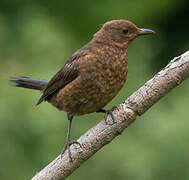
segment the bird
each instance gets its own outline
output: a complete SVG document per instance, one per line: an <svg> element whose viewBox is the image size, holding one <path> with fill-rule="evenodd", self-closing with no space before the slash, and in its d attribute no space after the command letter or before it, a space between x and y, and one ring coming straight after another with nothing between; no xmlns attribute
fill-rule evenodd
<svg viewBox="0 0 189 180"><path fill-rule="evenodd" d="M107 110L103 109L118 93L126 82L128 71L128 66L127 49L131 41L137 37L143 35L147 35L156 33L153 30L149 29L138 28L135 24L127 20L121 19L119 20L112 20L107 22L94 34L92 39L88 43L78 50L70 57L62 68L49 80L44 80L32 78L24 76L18 77L13 77L9 80L19 87L38 90L43 92L36 105L38 105L44 101L47 101L58 109L67 113L68 124L67 131L66 141L62 151L63 155L68 148L68 150L70 161L72 162L70 147L72 144L77 143L81 146L78 141L70 141L70 134L72 121L74 116L78 116L95 112L104 112L106 117L110 114L115 124L115 119L111 110Z"/></svg>

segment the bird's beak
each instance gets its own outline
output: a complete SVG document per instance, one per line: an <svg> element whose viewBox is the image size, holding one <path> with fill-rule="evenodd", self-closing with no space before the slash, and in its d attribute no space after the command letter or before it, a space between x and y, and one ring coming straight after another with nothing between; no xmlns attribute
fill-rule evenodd
<svg viewBox="0 0 189 180"><path fill-rule="evenodd" d="M155 34L155 31L148 29L146 29L140 28L138 32L138 35L142 35Z"/></svg>

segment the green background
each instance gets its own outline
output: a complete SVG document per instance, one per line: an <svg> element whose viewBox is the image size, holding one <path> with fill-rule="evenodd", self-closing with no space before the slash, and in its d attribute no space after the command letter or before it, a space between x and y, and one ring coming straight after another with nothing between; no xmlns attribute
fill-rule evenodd
<svg viewBox="0 0 189 180"><path fill-rule="evenodd" d="M42 103L39 107L34 106L40 96L40 92L12 87L8 81L10 76L27 76L45 79L49 79L61 68L72 53L88 42L105 21L116 19L126 19L130 20L140 27L154 29L157 34L138 38L131 44L128 51L129 65L129 71L127 83L121 91L106 108L110 108L122 102L168 63L174 57L179 55L189 49L189 0L166 0L162 1L152 0L118 0L68 1L60 0L56 1L34 0L0 0L0 126L0 180L25 180L30 178L55 158L61 151L65 141L67 122L65 113L57 110L48 103ZM141 180L172 180L176 179L189 180L189 120L188 116L189 102L189 81L187 80L171 92L141 117L136 120L124 133L97 153L71 175L68 179L79 180L87 179L94 180L98 179ZM72 129L72 139L76 139L103 118L103 114L95 113L74 118Z"/></svg>

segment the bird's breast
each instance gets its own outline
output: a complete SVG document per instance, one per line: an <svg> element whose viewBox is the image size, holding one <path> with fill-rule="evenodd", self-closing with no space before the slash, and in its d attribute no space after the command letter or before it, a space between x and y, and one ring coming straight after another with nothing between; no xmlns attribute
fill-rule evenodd
<svg viewBox="0 0 189 180"><path fill-rule="evenodd" d="M120 90L123 86L126 80L128 70L128 66L126 56L126 52L117 52L114 50L112 50L101 52L103 50L99 50L99 52L94 54L86 56L86 60L87 64L88 65L84 66L85 64L86 63L82 64L80 77L81 76L83 86L86 96L82 98L86 102L88 102L88 104L92 104L93 107L91 111L96 111L104 106L115 97Z"/></svg>
<svg viewBox="0 0 189 180"><path fill-rule="evenodd" d="M58 92L55 98L56 106L57 107L67 112L70 112L75 115L81 115L97 111L102 108L117 95L117 94L123 86L126 80L127 72L128 70L126 56L126 51L117 51L114 49L103 48L95 50L95 53L87 54L83 58L78 60L78 77Z"/></svg>
<svg viewBox="0 0 189 180"><path fill-rule="evenodd" d="M81 68L80 73L81 71L81 77L83 78L83 82L88 81L90 81L90 86L98 89L102 93L112 93L120 89L123 85L125 83L128 70L128 65L126 57L126 51L119 51L112 48L113 49L98 50L95 54L87 55L85 61L87 62L81 64Z"/></svg>

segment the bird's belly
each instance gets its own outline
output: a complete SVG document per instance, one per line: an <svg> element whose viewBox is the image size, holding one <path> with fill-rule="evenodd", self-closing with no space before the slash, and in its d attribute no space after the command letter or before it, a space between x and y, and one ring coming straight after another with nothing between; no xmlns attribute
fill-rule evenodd
<svg viewBox="0 0 189 180"><path fill-rule="evenodd" d="M58 92L56 96L55 96L51 99L51 103L58 108L67 112L69 112L75 115L81 115L89 113L95 112L102 108L115 97L120 90L123 86L126 80L127 72L127 63L123 63L116 71L113 69L107 69L102 72L99 68L101 72L91 73L84 73L73 81Z"/></svg>

